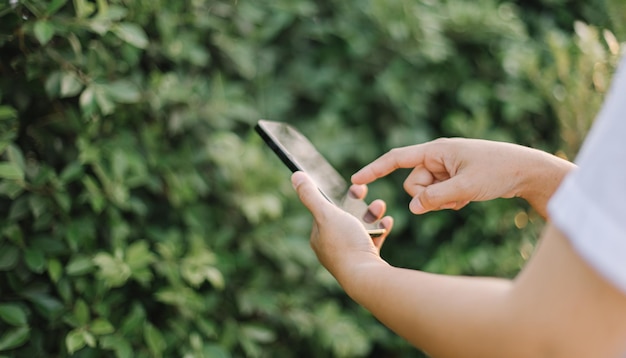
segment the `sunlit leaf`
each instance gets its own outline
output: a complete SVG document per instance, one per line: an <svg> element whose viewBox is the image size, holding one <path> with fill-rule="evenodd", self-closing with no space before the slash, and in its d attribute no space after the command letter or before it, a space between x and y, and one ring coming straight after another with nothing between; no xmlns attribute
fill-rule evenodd
<svg viewBox="0 0 626 358"><path fill-rule="evenodd" d="M53 24L46 20L41 20L36 22L33 29L35 36L41 45L45 45L51 40L54 35L55 29Z"/></svg>
<svg viewBox="0 0 626 358"><path fill-rule="evenodd" d="M84 334L80 329L71 330L67 335L65 339L65 344L69 354L72 354L86 346L84 345L86 344Z"/></svg>
<svg viewBox="0 0 626 358"><path fill-rule="evenodd" d="M17 111L13 108L9 106L1 105L0 106L0 121L8 120L17 118Z"/></svg>
<svg viewBox="0 0 626 358"><path fill-rule="evenodd" d="M48 273L50 277L50 278L54 283L58 282L58 281L62 275L63 271L63 268L58 260L54 259L50 259L48 262Z"/></svg>
<svg viewBox="0 0 626 358"><path fill-rule="evenodd" d="M130 277L132 272L129 266L122 260L105 253L99 253L93 258L93 262L97 265L99 269L98 273L108 286L113 287L117 287L123 285Z"/></svg>
<svg viewBox="0 0 626 358"><path fill-rule="evenodd" d="M113 28L113 32L121 39L126 42L138 48L142 49L146 48L149 42L146 34L144 30L138 25L134 23L127 23L125 22L117 24L117 26Z"/></svg>
<svg viewBox="0 0 626 358"><path fill-rule="evenodd" d="M93 320L89 325L89 329L93 334L98 335L104 335L113 333L115 330L114 326L108 321L107 320L102 318L100 318Z"/></svg>
<svg viewBox="0 0 626 358"><path fill-rule="evenodd" d="M75 73L71 72L65 72L61 75L60 82L60 91L59 93L60 97L72 97L78 94L82 90L83 86L81 82Z"/></svg>
<svg viewBox="0 0 626 358"><path fill-rule="evenodd" d="M101 86L106 92L109 97L115 101L121 103L133 103L137 102L140 98L141 94L139 88L133 83L129 81L124 80L121 80L110 83Z"/></svg>
<svg viewBox="0 0 626 358"><path fill-rule="evenodd" d="M23 180L24 176L24 172L17 164L13 163L0 162L0 179L19 180Z"/></svg>
<svg viewBox="0 0 626 358"><path fill-rule="evenodd" d="M73 276L77 276L92 272L94 268L94 264L92 259L85 255L80 255L74 257L69 261L65 267L67 274Z"/></svg>

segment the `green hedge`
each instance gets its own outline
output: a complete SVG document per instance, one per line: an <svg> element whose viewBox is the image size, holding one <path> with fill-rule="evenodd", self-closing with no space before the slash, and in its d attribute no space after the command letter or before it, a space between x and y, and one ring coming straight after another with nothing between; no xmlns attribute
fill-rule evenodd
<svg viewBox="0 0 626 358"><path fill-rule="evenodd" d="M308 135L346 176L391 147L416 143L440 136L467 136L512 141L573 155L599 103L614 65L619 44L605 28L614 28L618 36L624 31L619 10L620 2L553 1L511 2L500 1L300 0L218 1L109 0L21 0L0 4L0 357L76 356L163 357L422 356L348 299L317 262L307 243L310 217L297 202L287 179L289 174L251 129L258 117L291 122ZM440 212L412 218L406 209L408 198L401 190L402 173L372 185L371 193L387 200L398 224L383 253L393 264L455 274L513 276L532 249L542 222L523 203L512 201L473 204L461 212Z"/></svg>

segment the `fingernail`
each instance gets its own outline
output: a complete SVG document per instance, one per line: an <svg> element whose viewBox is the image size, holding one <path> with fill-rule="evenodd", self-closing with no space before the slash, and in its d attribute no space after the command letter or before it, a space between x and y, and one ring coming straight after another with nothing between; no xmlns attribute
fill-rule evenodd
<svg viewBox="0 0 626 358"><path fill-rule="evenodd" d="M292 187L295 189L301 184L302 180L302 178L300 174L296 173L294 173L291 178Z"/></svg>
<svg viewBox="0 0 626 358"><path fill-rule="evenodd" d="M368 223L372 223L372 222L376 221L376 217L372 212L368 210L366 214L364 216L363 220Z"/></svg>
<svg viewBox="0 0 626 358"><path fill-rule="evenodd" d="M409 207L411 212L415 214L421 214L425 212L425 210L420 201L417 197L410 202Z"/></svg>

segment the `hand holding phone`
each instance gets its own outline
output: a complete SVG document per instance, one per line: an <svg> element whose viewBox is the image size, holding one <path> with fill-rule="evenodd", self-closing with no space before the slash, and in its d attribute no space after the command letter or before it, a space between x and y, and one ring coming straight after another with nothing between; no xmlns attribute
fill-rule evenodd
<svg viewBox="0 0 626 358"><path fill-rule="evenodd" d="M264 140L292 172L303 171L310 176L324 196L332 203L359 219L367 230L371 237L377 237L385 234L385 229L379 228L378 222L370 223L365 222L364 218L368 210L367 204L362 200L356 198L348 192L349 188L348 183L318 151L312 143L301 133L293 127L285 123L265 120L259 120L255 129Z"/></svg>

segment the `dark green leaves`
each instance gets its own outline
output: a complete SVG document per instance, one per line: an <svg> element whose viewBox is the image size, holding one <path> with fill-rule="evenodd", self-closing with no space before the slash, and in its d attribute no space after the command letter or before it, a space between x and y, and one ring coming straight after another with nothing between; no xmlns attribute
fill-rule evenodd
<svg viewBox="0 0 626 358"><path fill-rule="evenodd" d="M3 322L13 327L3 330L0 334L0 352L9 350L21 346L28 340L30 333L30 329L27 324L27 314L22 305L11 303L2 303L0 306L0 323Z"/></svg>
<svg viewBox="0 0 626 358"><path fill-rule="evenodd" d="M27 318L25 310L21 306L17 304L0 304L0 319L10 325L15 326L22 326L27 324Z"/></svg>
<svg viewBox="0 0 626 358"><path fill-rule="evenodd" d="M25 326L20 327L12 328L4 332L0 336L0 352L16 348L24 344L28 340L30 332L29 328Z"/></svg>
<svg viewBox="0 0 626 358"><path fill-rule="evenodd" d="M297 201L288 179L289 173L250 128L261 117L290 122L305 132L345 177L390 148L424 141L440 136L470 136L513 141L550 150L563 149L561 138L566 138L574 149L582 131L555 118L589 118L601 98L623 39L604 29L610 22L605 9L580 0L523 7L502 1L296 0L248 1L184 0L180 1L30 0L0 2L0 312L0 356L29 356L43 352L63 356L170 357L355 356L421 356L348 299L331 276L321 268L309 246L310 216ZM392 176L371 185L372 198L384 198L395 221L394 236L382 252L392 264L454 274L513 276L531 251L542 222L515 201L473 204L459 212L442 211L417 218L408 212L400 178Z"/></svg>

